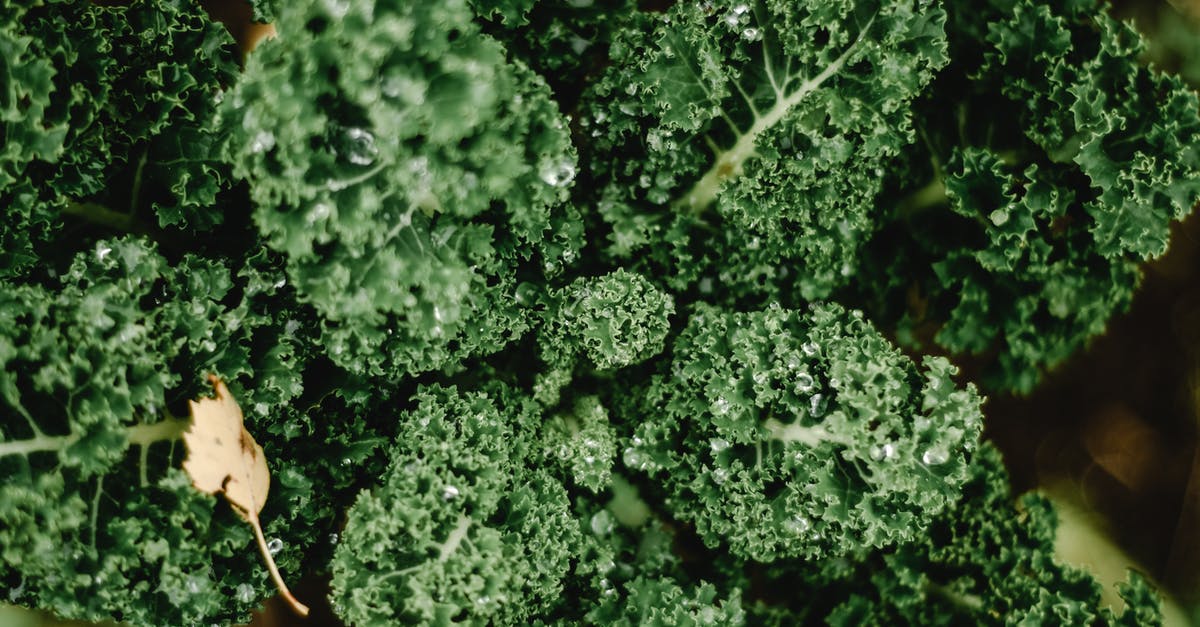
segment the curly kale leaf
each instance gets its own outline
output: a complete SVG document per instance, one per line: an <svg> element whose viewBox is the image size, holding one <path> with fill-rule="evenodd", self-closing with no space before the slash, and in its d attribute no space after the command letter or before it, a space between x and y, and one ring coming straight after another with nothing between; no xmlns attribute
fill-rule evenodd
<svg viewBox="0 0 1200 627"><path fill-rule="evenodd" d="M562 118L542 81L520 63L507 63L503 47L479 31L464 1L425 3L358 0L341 4L295 5L280 10L277 26L283 37L264 43L251 57L244 76L225 102L236 173L250 181L255 221L271 247L286 254L290 281L323 318L323 340L333 361L351 372L399 376L452 365L464 357L494 353L529 327L528 315L516 296L518 273L553 274L577 255L578 222L560 205L575 174L575 156Z"/></svg>
<svg viewBox="0 0 1200 627"><path fill-rule="evenodd" d="M631 445L622 456L629 469L647 473L664 487L668 509L678 518L695 524L697 532L709 547L726 546L733 555L761 561L843 555L862 546L881 547L917 537L932 516L954 501L964 479L981 426L980 399L972 387L959 390L951 379L955 369L943 359L928 357L920 370L860 317L833 305L820 305L805 314L776 307L752 313L730 313L701 305L674 345L670 374L653 378L645 391Z"/></svg>
<svg viewBox="0 0 1200 627"><path fill-rule="evenodd" d="M579 278L563 288L551 292L543 326L538 336L541 358L548 368L539 374L535 389L536 398L548 405L556 404L563 387L571 382L574 370L580 357L593 371L608 372L642 362L662 352L675 309L673 298L640 274L620 269L602 276Z"/></svg>
<svg viewBox="0 0 1200 627"><path fill-rule="evenodd" d="M0 283L0 474L5 477L0 496L0 580L22 587L21 597L10 600L50 610L62 616L87 620L118 619L141 624L235 621L247 615L253 601L267 596L251 547L252 538L229 509L214 509L212 499L199 495L173 466L178 460L172 443L185 424L163 414L199 381L181 381L176 369L201 372L245 359L239 348L254 325L241 308L228 309L222 302L234 285L227 268L190 256L173 269L152 249L136 239L101 241L93 252L81 254L55 289Z"/></svg>
<svg viewBox="0 0 1200 627"><path fill-rule="evenodd" d="M349 512L345 530L333 562L333 597L336 611L352 625L470 620L521 624L557 602L578 538L565 488L544 471L525 465L529 445L518 434L533 427L535 404L497 386L490 394L433 386L419 391L413 411L405 412L384 484L361 495Z"/></svg>
<svg viewBox="0 0 1200 627"><path fill-rule="evenodd" d="M1053 543L1057 520L1050 501L1034 493L1014 500L999 452L987 444L980 449L968 480L962 487L962 499L933 518L926 532L914 541L889 550L862 553L845 562L783 567L767 576L767 589L810 590L772 605L757 602L749 611L760 624L794 624L799 618L834 625L891 624L947 625L969 624L982 625L1051 624L1096 625L1162 624L1158 598L1143 579L1132 572L1129 583L1117 587L1126 604L1122 613L1116 613L1102 603L1100 584L1088 573L1063 564L1054 555Z"/></svg>
<svg viewBox="0 0 1200 627"><path fill-rule="evenodd" d="M610 488L605 493L578 495L573 501L574 521L580 530L580 545L576 548L572 571L565 580L562 599L544 619L552 624L637 625L743 625L745 617L741 602L743 578L738 575L726 577L726 573L711 573L712 577L695 573L676 551L678 538L672 526L650 516L647 504L639 496L636 489L618 475L614 475Z"/></svg>
<svg viewBox="0 0 1200 627"><path fill-rule="evenodd" d="M718 280L723 294L789 303L826 295L854 274L859 244L875 229L874 199L881 189L883 166L913 140L909 104L945 62L942 10L926 2L814 2L730 0L726 2L678 3L664 14L638 14L629 18L610 47L611 68L585 95L580 127L590 135L587 158L599 181L597 237L608 237L607 253L617 260L632 262L676 289L713 290L697 283Z"/></svg>
<svg viewBox="0 0 1200 627"><path fill-rule="evenodd" d="M150 2L145 0L117 6L67 2L17 3L0 18L0 47L4 50L0 83L0 202L13 213L0 227L5 252L0 257L0 276L22 276L39 254L44 255L68 214L98 220L109 226L130 226L138 209L153 208L161 224L205 228L221 221L221 212L212 205L219 191L227 187L227 167L216 160L215 98L234 75L235 63L231 40L221 27L212 23L196 3L185 0ZM99 217L91 202L106 206Z"/></svg>
<svg viewBox="0 0 1200 627"><path fill-rule="evenodd" d="M564 111L573 111L588 82L579 78L597 74L608 61L608 49L614 33L624 22L623 17L639 10L637 0L512 0L472 0L471 4L482 21L484 30L504 43L510 55L521 60L546 79Z"/></svg>
<svg viewBox="0 0 1200 627"><path fill-rule="evenodd" d="M1200 125L1196 95L1180 81L1139 64L1140 38L1092 2L1050 3L998 1L986 3L949 2L948 34L952 61L917 107L916 122L924 142L895 168L900 194L892 222L871 249L864 287L881 320L896 320L899 336L913 346L931 340L952 353L996 356L985 378L991 388L1027 392L1039 381L1042 371L1059 363L1104 329L1109 317L1127 307L1139 279L1137 264L1165 252L1172 220L1183 217L1200 198Z"/></svg>

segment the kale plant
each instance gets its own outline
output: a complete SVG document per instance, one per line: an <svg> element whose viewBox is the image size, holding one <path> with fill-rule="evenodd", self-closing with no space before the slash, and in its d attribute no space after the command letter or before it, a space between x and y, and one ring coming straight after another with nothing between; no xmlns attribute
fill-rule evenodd
<svg viewBox="0 0 1200 627"><path fill-rule="evenodd" d="M1165 252L1170 226L1200 199L1200 104L1178 79L1140 64L1141 39L1092 0L722 0L635 3L630 0L312 0L252 3L279 33L245 56L195 0L115 3L17 0L0 17L0 501L0 599L72 618L152 625L239 623L272 592L241 507L201 491L184 467L189 400L206 395L209 375L226 382L271 472L258 540L287 579L331 580L326 604L347 624L1146 624L1158 620L1158 596L1136 573L1122 589L1123 611L1104 606L1098 582L1053 556L1054 509L1041 495L1014 496L998 452L982 438L987 393L1029 390L1131 302L1142 262ZM982 365L970 382L954 362Z"/></svg>

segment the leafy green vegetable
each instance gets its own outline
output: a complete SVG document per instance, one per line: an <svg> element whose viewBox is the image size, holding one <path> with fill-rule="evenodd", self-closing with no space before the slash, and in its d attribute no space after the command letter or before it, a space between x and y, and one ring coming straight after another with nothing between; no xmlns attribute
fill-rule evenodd
<svg viewBox="0 0 1200 627"><path fill-rule="evenodd" d="M518 272L554 276L581 246L568 208L561 206L576 171L576 159L562 118L543 81L522 65L506 63L504 49L472 23L469 9L462 1L416 3L386 0L299 6L280 12L277 28L290 35L266 42L251 57L244 75L225 102L236 174L249 179L257 226L270 246L287 255L289 279L323 318L323 341L332 359L341 367L360 374L401 376L449 365L466 356L494 353L529 328L528 315L518 296ZM345 66L345 51L353 48L357 64Z"/></svg>
<svg viewBox="0 0 1200 627"><path fill-rule="evenodd" d="M1179 80L1138 64L1141 40L1089 0L706 0L701 2L406 0L253 1L252 11L277 29L237 67L230 39L194 2L15 2L0 18L0 346L0 595L71 618L177 625L240 622L269 592L247 530L229 505L195 491L180 470L183 402L198 396L208 375L228 382L272 480L261 514L268 553L290 577L331 578L331 608L348 624L1149 624L1159 619L1156 591L1136 575L1125 587L1126 613L1103 609L1096 581L1052 558L1053 509L1037 494L1014 499L998 454L982 440L984 390L1027 391L1130 302L1141 262L1164 252L1171 227L1200 197L1200 106ZM945 356L972 358L971 382Z"/></svg>
<svg viewBox="0 0 1200 627"><path fill-rule="evenodd" d="M522 461L528 451L513 429L533 420L534 405L516 396L513 406L496 402L485 393L461 394L452 388L427 388L417 393L417 408L404 416L383 486L359 498L349 513L344 539L333 559L333 598L347 620L355 624L444 623L466 619L476 622L491 620L513 624L523 622L556 599L579 531L570 521L570 506L564 487L539 469L525 467Z"/></svg>
<svg viewBox="0 0 1200 627"><path fill-rule="evenodd" d="M1110 625L1155 624L1159 622L1159 600L1149 592L1144 579L1135 575L1120 591L1127 605L1121 615L1100 606L1100 587L1089 574L1062 564L1052 555L1056 519L1048 499L1032 493L1014 502L999 454L990 446L983 446L963 491L962 500L933 519L924 538L889 550L862 554L848 561L804 569L783 567L770 574L773 597L783 590L820 590L820 594L801 594L793 600L784 600L787 610L761 604L752 611L765 624L792 624L801 617L834 625L884 624L944 625L961 624L1099 624Z"/></svg>
<svg viewBox="0 0 1200 627"><path fill-rule="evenodd" d="M221 211L213 205L227 178L228 166L216 160L215 102L235 72L232 42L219 26L210 23L194 1L152 2L141 0L120 7L70 2L18 2L0 17L0 48L5 51L0 78L0 122L5 144L0 156L0 201L13 216L0 225L1 273L11 278L31 271L41 255L52 255L50 243L58 238L66 215L135 230L138 220L134 212L145 202L157 213L158 223L202 230L222 221Z"/></svg>
<svg viewBox="0 0 1200 627"><path fill-rule="evenodd" d="M731 314L703 306L675 342L670 375L651 380L637 416L632 446L623 451L626 467L649 473L665 486L666 502L677 517L694 523L697 532L711 548L726 544L734 555L765 562L788 557L818 558L843 555L859 547L882 547L915 537L931 517L955 500L964 481L981 424L980 400L973 389L958 390L950 378L955 369L942 358L927 358L923 373L863 321L859 312L849 313L836 306L816 306L805 315L775 307L747 314Z"/></svg>
<svg viewBox="0 0 1200 627"><path fill-rule="evenodd" d="M7 418L0 427L0 471L6 479L0 489L0 579L23 584L14 601L34 604L67 616L89 619L118 617L135 623L186 622L236 618L250 609L250 599L231 594L239 586L249 586L255 599L265 589L252 574L253 554L243 550L252 541L248 530L238 530L230 511L215 513L208 501L192 490L186 477L172 466L175 440L183 429L179 421L165 416L168 394L182 383L170 365L181 362L194 372L220 358L214 347L230 344L230 332L238 333L237 315L218 304L230 286L228 271L198 258L185 259L179 269L168 267L160 256L138 240L101 241L93 253L81 253L56 289L0 283L0 392ZM204 282L205 290L190 289L188 277ZM224 316L233 328L208 323ZM151 302L159 289L165 290L158 305Z"/></svg>
<svg viewBox="0 0 1200 627"><path fill-rule="evenodd" d="M596 202L607 229L606 252L618 261L635 260L675 289L694 288L709 294L718 282L721 292L756 300L775 298L786 302L824 296L854 275L860 244L878 224L873 202L881 187L884 164L912 140L909 104L946 60L941 9L926 2L734 3L679 3L662 16L638 15L614 36L609 70L589 90L580 124L592 130L588 157L602 186Z"/></svg>
<svg viewBox="0 0 1200 627"><path fill-rule="evenodd" d="M1197 96L1177 79L1136 64L1142 45L1134 31L1105 14L1094 2L1045 3L999 1L983 3L948 2L950 55L953 60L918 104L916 122L923 140L895 171L900 192L890 227L877 243L867 287L882 320L896 320L899 338L916 347L929 339L918 328L931 322L939 327L932 340L952 352L968 354L998 353L987 380L989 387L1027 392L1039 381L1041 370L1059 363L1104 329L1108 318L1127 307L1139 277L1136 263L1165 252L1171 220L1183 217L1200 198L1200 130ZM902 310L906 294L916 294L918 306Z"/></svg>

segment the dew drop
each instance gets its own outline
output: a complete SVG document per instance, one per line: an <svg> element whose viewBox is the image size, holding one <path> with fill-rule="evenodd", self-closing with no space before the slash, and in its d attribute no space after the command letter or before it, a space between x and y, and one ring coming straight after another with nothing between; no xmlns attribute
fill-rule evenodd
<svg viewBox="0 0 1200 627"><path fill-rule="evenodd" d="M332 212L331 206L325 203L318 203L310 209L305 217L306 222L310 225L315 224L328 218Z"/></svg>
<svg viewBox="0 0 1200 627"><path fill-rule="evenodd" d="M600 510L593 515L590 520L590 529L597 537L604 537L611 533L615 527L615 517L607 510Z"/></svg>
<svg viewBox="0 0 1200 627"><path fill-rule="evenodd" d="M338 533L334 532L329 534L328 538L330 545L337 545L340 540L340 537Z"/></svg>
<svg viewBox="0 0 1200 627"><path fill-rule="evenodd" d="M111 253L113 249L108 246L103 244L99 244L96 249L96 255L97 259L102 261Z"/></svg>
<svg viewBox="0 0 1200 627"><path fill-rule="evenodd" d="M823 394L817 393L812 396L810 400L810 415L814 418L819 418L824 415L827 408L827 401Z"/></svg>
<svg viewBox="0 0 1200 627"><path fill-rule="evenodd" d="M273 538L267 542L267 546L268 552L272 555L276 555L281 551L283 547L283 543L281 539L277 538Z"/></svg>
<svg viewBox="0 0 1200 627"><path fill-rule="evenodd" d="M799 535L808 531L811 527L811 523L809 519L803 516L795 516L784 522L783 526L788 531L794 534Z"/></svg>
<svg viewBox="0 0 1200 627"><path fill-rule="evenodd" d="M645 470L649 464L648 460L644 452L634 447L629 447L624 450L622 459L626 467L637 470Z"/></svg>
<svg viewBox="0 0 1200 627"><path fill-rule="evenodd" d="M254 137L250 145L250 151L254 154L260 154L274 148L276 141L275 136L270 131L264 130L260 130Z"/></svg>
<svg viewBox="0 0 1200 627"><path fill-rule="evenodd" d="M747 27L742 32L742 37L746 40L751 42L756 41L760 38L761 33L759 29L751 27Z"/></svg>
<svg viewBox="0 0 1200 627"><path fill-rule="evenodd" d="M541 180L548 185L556 187L560 187L568 185L576 177L576 167L570 160L565 160L560 162L552 164L547 164L542 167L539 173Z"/></svg>
<svg viewBox="0 0 1200 627"><path fill-rule="evenodd" d="M896 451L895 445L889 442L884 444L883 446L873 446L868 453L873 460L880 461L895 457Z"/></svg>
<svg viewBox="0 0 1200 627"><path fill-rule="evenodd" d="M728 481L729 477L729 473L726 469L722 468L718 468L712 471L712 475L713 481L718 485L722 485Z"/></svg>
<svg viewBox="0 0 1200 627"><path fill-rule="evenodd" d="M730 441L720 438L714 438L709 441L711 450L715 455L726 450L730 447Z"/></svg>
<svg viewBox="0 0 1200 627"><path fill-rule="evenodd" d="M457 487L450 485L446 485L443 489L442 495L444 500L452 500L456 498L460 495L460 491Z"/></svg>
<svg viewBox="0 0 1200 627"><path fill-rule="evenodd" d="M726 415L730 412L731 405L729 401L723 397L720 397L711 404L710 409L715 415L722 416Z"/></svg>
<svg viewBox="0 0 1200 627"><path fill-rule="evenodd" d="M935 447L926 450L922 455L922 462L927 465L938 465L946 463L949 459L949 453L944 449Z"/></svg>
<svg viewBox="0 0 1200 627"><path fill-rule="evenodd" d="M735 15L742 15L749 11L749 5L742 3L744 4L739 4L735 6L732 10Z"/></svg>
<svg viewBox="0 0 1200 627"><path fill-rule="evenodd" d="M798 393L807 393L813 389L815 385L815 380L808 372L802 372L796 376L795 384L795 388Z"/></svg>
<svg viewBox="0 0 1200 627"><path fill-rule="evenodd" d="M812 356L816 354L819 349L818 345L813 342L805 342L801 348L804 353L808 356Z"/></svg>
<svg viewBox="0 0 1200 627"><path fill-rule="evenodd" d="M349 162L353 164L365 166L370 165L374 162L378 154L378 149L375 143L375 137L368 131L361 128L354 127L346 129L342 142L342 151Z"/></svg>
<svg viewBox="0 0 1200 627"><path fill-rule="evenodd" d="M248 603L253 600L255 595L253 586L247 583L240 583L236 588L235 593L237 600L241 603Z"/></svg>

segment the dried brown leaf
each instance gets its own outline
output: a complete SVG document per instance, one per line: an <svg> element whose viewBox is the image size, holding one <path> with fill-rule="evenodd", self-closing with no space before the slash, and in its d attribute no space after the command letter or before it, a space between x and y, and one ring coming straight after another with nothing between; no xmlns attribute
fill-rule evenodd
<svg viewBox="0 0 1200 627"><path fill-rule="evenodd" d="M301 616L307 615L309 609L293 597L281 577L266 542L258 515L266 501L270 485L270 477L263 449L245 428L243 413L223 382L217 376L209 376L216 396L189 402L191 417L189 428L183 435L188 454L182 465L197 489L208 494L223 494L232 507L253 529L259 548L274 581L281 594Z"/></svg>
<svg viewBox="0 0 1200 627"><path fill-rule="evenodd" d="M197 489L209 494L222 493L237 512L247 521L261 511L269 492L270 478L263 450L244 427L243 414L223 382L215 376L211 380L216 393L215 398L203 398L198 401L189 401L192 419L189 429L183 435L188 452L182 468L188 473Z"/></svg>

